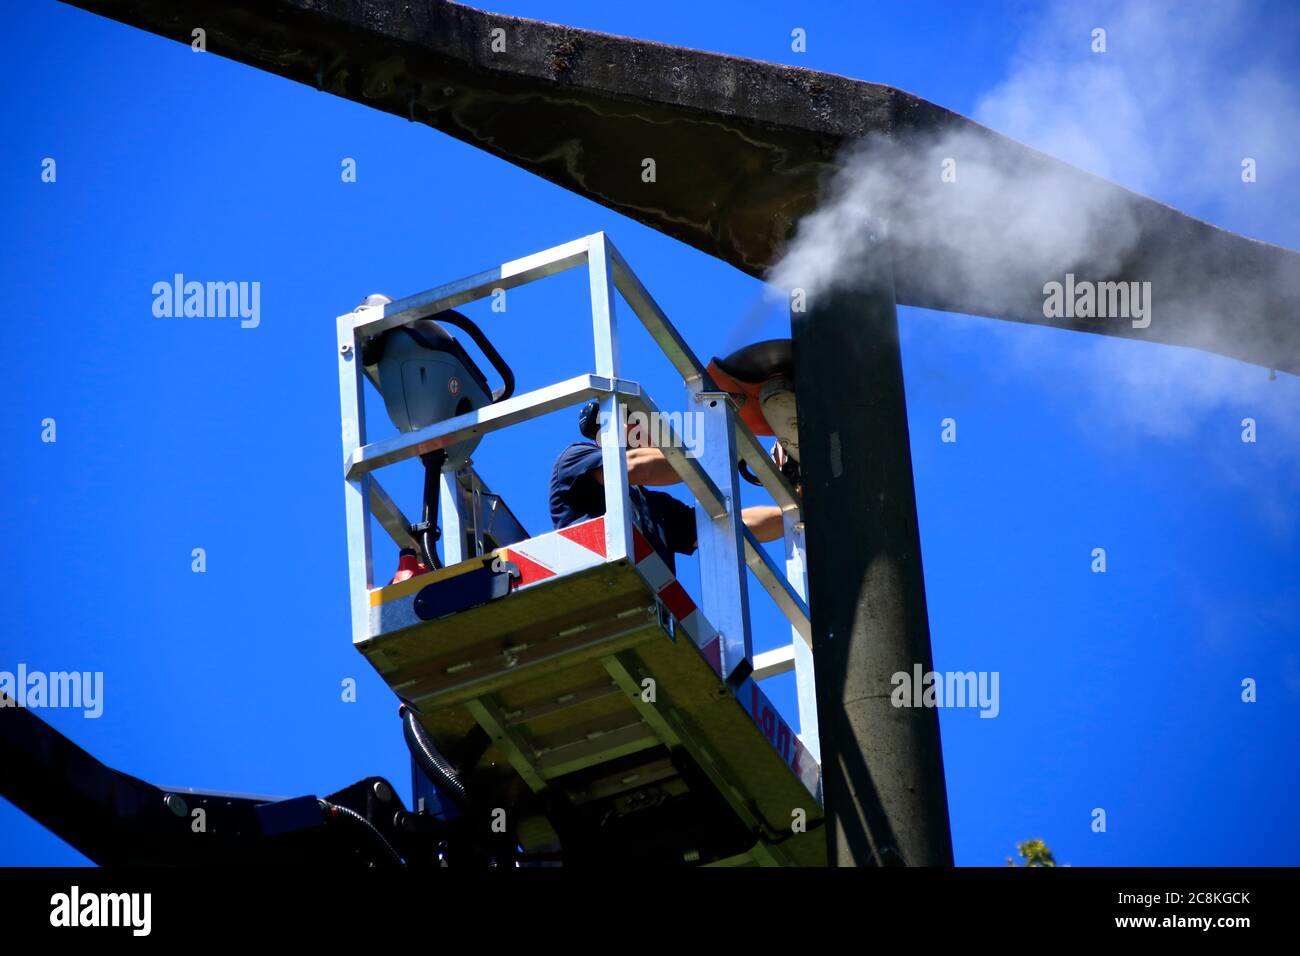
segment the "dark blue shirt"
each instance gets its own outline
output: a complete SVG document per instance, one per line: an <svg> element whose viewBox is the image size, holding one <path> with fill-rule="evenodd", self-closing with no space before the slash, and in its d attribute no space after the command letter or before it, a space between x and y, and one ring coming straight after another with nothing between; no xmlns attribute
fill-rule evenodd
<svg viewBox="0 0 1300 956"><path fill-rule="evenodd" d="M596 444L583 442L569 445L557 458L552 472L550 488L550 510L553 526L557 529L603 515L606 509L604 486L595 479L594 471L602 466L601 450ZM631 486L629 497L633 520L674 573L673 553L692 554L697 546L694 508L668 494Z"/></svg>

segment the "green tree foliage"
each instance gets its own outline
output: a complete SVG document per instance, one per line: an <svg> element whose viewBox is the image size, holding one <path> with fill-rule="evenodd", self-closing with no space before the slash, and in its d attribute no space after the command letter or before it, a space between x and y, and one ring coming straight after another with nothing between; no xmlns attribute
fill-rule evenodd
<svg viewBox="0 0 1300 956"><path fill-rule="evenodd" d="M1056 867L1057 864L1051 851L1041 839L1031 839L1017 844L1017 850L1024 863L1018 865L1011 857L1007 857L1007 865L1014 867L1020 865L1027 867Z"/></svg>

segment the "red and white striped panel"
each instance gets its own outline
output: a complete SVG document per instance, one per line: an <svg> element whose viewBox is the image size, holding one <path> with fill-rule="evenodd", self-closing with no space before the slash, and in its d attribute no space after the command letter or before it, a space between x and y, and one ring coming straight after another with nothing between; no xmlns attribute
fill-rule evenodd
<svg viewBox="0 0 1300 956"><path fill-rule="evenodd" d="M502 550L504 556L520 569L520 578L514 583L514 589L524 588L556 576L587 569L604 562L606 555L604 520L602 516L514 544ZM634 566L673 616L679 629L689 636L715 671L722 677L720 637L640 530L633 526Z"/></svg>
<svg viewBox="0 0 1300 956"><path fill-rule="evenodd" d="M519 568L521 575L513 587L517 590L556 576L583 570L604 562L606 554L603 516L593 519L511 545L501 550L503 556Z"/></svg>
<svg viewBox="0 0 1300 956"><path fill-rule="evenodd" d="M653 547L637 527L633 527L634 563L637 570L655 592L677 622L680 629L689 635L717 675L722 676L721 650L720 637Z"/></svg>

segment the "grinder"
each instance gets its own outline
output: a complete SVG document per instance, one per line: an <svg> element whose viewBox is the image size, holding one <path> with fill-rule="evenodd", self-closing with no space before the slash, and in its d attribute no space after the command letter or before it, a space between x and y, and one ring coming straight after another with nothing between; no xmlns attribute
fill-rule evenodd
<svg viewBox="0 0 1300 956"><path fill-rule="evenodd" d="M799 484L799 447L796 400L794 387L792 339L773 339L747 345L724 358L712 358L706 370L719 387L730 394L737 403L740 417L755 435L775 436L777 441L770 450L774 461L792 484ZM742 460L740 467L741 476L755 485L760 483Z"/></svg>

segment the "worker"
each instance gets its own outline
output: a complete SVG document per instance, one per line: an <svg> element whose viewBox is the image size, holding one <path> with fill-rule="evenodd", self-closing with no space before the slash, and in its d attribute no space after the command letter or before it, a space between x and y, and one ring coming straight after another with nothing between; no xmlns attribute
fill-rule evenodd
<svg viewBox="0 0 1300 956"><path fill-rule="evenodd" d="M694 508L664 492L649 490L643 486L666 486L678 483L682 480L660 450L649 445L645 431L630 420L626 428L626 461L630 488L629 499L634 521L671 569L676 571L672 553L691 554L697 549L697 538ZM550 509L553 526L558 529L603 515L606 510L602 453L595 440L599 432L599 402L593 399L579 410L579 430L586 441L569 444L558 457L552 471L550 489ZM783 523L780 509L775 506L753 506L742 509L742 521L758 541L773 541L783 536Z"/></svg>

